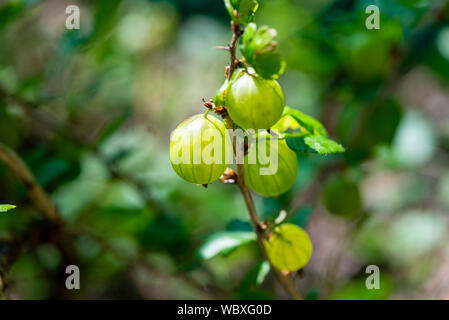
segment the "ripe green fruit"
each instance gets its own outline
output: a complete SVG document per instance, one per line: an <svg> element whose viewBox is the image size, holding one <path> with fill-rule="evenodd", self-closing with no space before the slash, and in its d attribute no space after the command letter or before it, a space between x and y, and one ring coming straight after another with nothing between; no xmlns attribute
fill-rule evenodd
<svg viewBox="0 0 449 320"><path fill-rule="evenodd" d="M308 235L303 229L293 224L286 223L275 228L273 233L269 240L264 242L265 248L269 259L276 268L281 270L293 272L301 269L309 262L312 252L312 244Z"/></svg>
<svg viewBox="0 0 449 320"><path fill-rule="evenodd" d="M285 141L281 140L277 140L277 144L272 145L271 140L266 139L261 142L255 143L249 149L244 161L245 181L250 188L256 192L264 196L269 197L277 196L286 192L292 187L296 179L298 168L297 156L287 145ZM259 151L264 142L266 145L266 150ZM268 159L262 159L259 154L266 154Z"/></svg>
<svg viewBox="0 0 449 320"><path fill-rule="evenodd" d="M173 132L171 136L169 157L173 168L180 177L189 182L197 184L209 184L219 179L226 169L232 155L232 146L229 136L223 123L215 117L210 115L199 114L191 117L182 122Z"/></svg>
<svg viewBox="0 0 449 320"><path fill-rule="evenodd" d="M244 129L267 129L274 125L281 117L285 106L285 99L281 88L275 80L267 80L257 76L244 73L241 76L231 82L225 94L225 104L232 120Z"/></svg>

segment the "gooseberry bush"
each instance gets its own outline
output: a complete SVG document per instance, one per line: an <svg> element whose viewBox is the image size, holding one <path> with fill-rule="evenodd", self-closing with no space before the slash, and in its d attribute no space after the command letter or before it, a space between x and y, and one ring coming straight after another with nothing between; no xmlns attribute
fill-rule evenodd
<svg viewBox="0 0 449 320"><path fill-rule="evenodd" d="M185 120L172 132L170 143L170 158L174 171L182 178L191 183L205 186L218 180L224 183L232 183L238 186L245 200L254 232L249 234L236 232L232 237L220 242L220 235L216 235L202 246L203 258L209 258L221 252L228 251L244 243L256 240L266 260L261 270L272 270L280 283L293 298L298 299L302 297L292 281L292 276L307 264L312 254L312 244L308 235L300 226L283 222L282 214L274 221L260 221L253 200L251 190L264 197L277 197L292 188L298 173L298 157L305 153L315 153L323 155L345 152L342 146L329 138L323 125L317 120L295 109L286 106L283 90L276 80L283 74L286 64L282 57L277 51L276 30L266 26L257 26L254 19L259 3L255 0L224 0L225 6L231 18L232 40L224 49L230 52L230 62L225 71L225 81L212 100L203 100L206 111ZM238 46L242 57L237 56Z"/></svg>

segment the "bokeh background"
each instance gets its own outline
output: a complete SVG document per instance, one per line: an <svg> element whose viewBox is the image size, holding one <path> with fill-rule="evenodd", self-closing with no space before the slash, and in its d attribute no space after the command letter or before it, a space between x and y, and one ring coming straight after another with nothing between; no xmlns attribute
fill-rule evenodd
<svg viewBox="0 0 449 320"><path fill-rule="evenodd" d="M224 67L228 62L228 53L212 46L227 44L230 38L229 18L221 0L122 1L0 0L0 141L18 153L56 204L73 239L81 274L81 290L67 291L64 287L65 254L51 241L38 242L18 257L10 269L4 298L21 299L65 298L70 299L272 299L288 297L268 272L255 242L248 235L251 229L245 205L236 187L215 182L206 189L183 181L173 171L168 160L169 133L186 117L205 111L200 98L211 98L224 80ZM288 105L322 120L332 137L347 147L346 154L322 158L312 154L298 156L300 171L293 189L277 199L255 198L261 219L275 219L281 210L287 210L287 220L306 228L315 248L310 262L294 281L307 299L449 299L449 1L427 0L261 0L256 22L278 29L279 49L287 61L287 70L280 80ZM0 237L3 242L24 232L32 232L40 214L21 183L6 166L0 164L0 203L16 204L16 210L0 214ZM81 8L81 30L67 31L65 8L72 3ZM366 7L372 4L380 6L381 30L365 29ZM381 290L366 290L366 266L375 265L380 267Z"/></svg>

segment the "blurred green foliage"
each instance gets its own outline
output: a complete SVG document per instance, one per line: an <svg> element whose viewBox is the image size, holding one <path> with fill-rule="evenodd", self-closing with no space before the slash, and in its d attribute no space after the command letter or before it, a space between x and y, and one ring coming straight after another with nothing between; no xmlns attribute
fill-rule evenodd
<svg viewBox="0 0 449 320"><path fill-rule="evenodd" d="M51 243L43 243L20 258L9 273L9 290L13 298L182 298L189 299L206 298L267 299L286 297L278 289L253 239L244 203L234 186L215 183L205 189L180 180L171 168L168 159L169 134L181 120L202 110L201 97L211 98L223 82L224 67L228 62L228 53L212 47L225 44L230 40L229 17L222 0L78 1L81 11L81 30L65 30L65 0L0 0L0 141L18 152L58 207L69 228L81 231L74 241L79 255L82 278L81 291L64 291L60 272L65 268L63 252ZM287 211L286 221L307 228L315 251L297 284L307 298L368 299L419 298L447 298L449 292L444 270L448 260L449 161L449 6L447 1L431 0L261 0L257 15L258 24L277 29L278 52L285 58L287 67L279 80L285 91L286 102L294 110L310 114L324 123L325 135L344 145L346 153L320 158L314 153L299 156L299 174L292 190L275 199L255 198L260 217L272 222L283 209ZM0 165L0 203L16 204L16 210L0 215L0 237L9 237L32 228L37 213L24 188L7 167ZM366 290L364 268L372 263L381 269L381 290ZM380 30L365 29L366 6L378 4L381 14Z"/></svg>

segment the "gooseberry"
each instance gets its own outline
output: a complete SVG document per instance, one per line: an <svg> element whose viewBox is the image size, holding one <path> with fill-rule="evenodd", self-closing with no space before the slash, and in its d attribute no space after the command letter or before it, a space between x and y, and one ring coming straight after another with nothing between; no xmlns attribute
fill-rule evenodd
<svg viewBox="0 0 449 320"><path fill-rule="evenodd" d="M225 126L222 121L211 115L198 114L185 120L173 131L170 141L170 149L169 153L170 161L174 170L180 177L189 182L197 184L209 184L219 179L226 169L231 160L232 152L232 146Z"/></svg>
<svg viewBox="0 0 449 320"><path fill-rule="evenodd" d="M267 129L274 125L281 117L284 109L285 103L284 95L280 86L275 80L267 80L256 75L252 75L242 72L240 76L230 82L224 97L224 101L231 119L237 124L245 129Z"/></svg>
<svg viewBox="0 0 449 320"><path fill-rule="evenodd" d="M271 140L275 137L271 139L263 139L251 145L245 158L244 164L245 182L250 188L261 195L268 197L277 196L286 192L292 187L296 179L298 168L297 156L287 145L284 140ZM266 148L261 149L264 143ZM265 158L270 158L264 160L261 156Z"/></svg>
<svg viewBox="0 0 449 320"><path fill-rule="evenodd" d="M308 235L303 229L293 224L287 223L275 227L272 234L264 244L268 258L275 267L281 270L293 272L301 269L309 262L312 252L312 244Z"/></svg>

